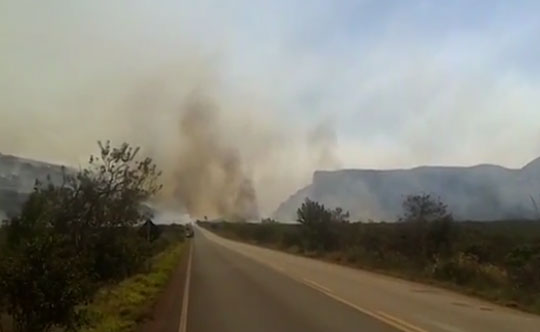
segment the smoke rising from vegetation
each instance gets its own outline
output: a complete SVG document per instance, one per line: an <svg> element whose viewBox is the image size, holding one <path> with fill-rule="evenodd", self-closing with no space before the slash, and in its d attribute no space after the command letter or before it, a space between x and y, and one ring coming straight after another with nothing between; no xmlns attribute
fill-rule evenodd
<svg viewBox="0 0 540 332"><path fill-rule="evenodd" d="M226 217L230 219L251 219L261 215L269 216L283 200L310 181L314 170L321 168L330 169L337 164L333 149L338 148L332 125L307 122L295 123L279 116L278 107L270 101L245 96L241 90L230 91L221 86L214 62L197 55L187 55L164 67L143 68L129 73L120 73L111 68L98 75L98 79L78 84L68 79L54 83L66 88L56 94L34 94L34 98L24 98L24 93L39 88L37 81L17 90L10 98L0 101L0 105L5 112L0 127L0 152L78 167L86 165L86 156L95 152L97 139L110 140L115 144L125 141L142 148L141 152L153 158L164 173L162 179L164 187L156 203L167 209L183 211L197 217ZM28 111L17 112L22 107Z"/></svg>
<svg viewBox="0 0 540 332"><path fill-rule="evenodd" d="M239 151L235 147L224 144L220 128L216 125L218 120L217 108L209 101L200 96L189 98L181 113L180 126L180 151L177 162L172 170L172 193L192 216L224 217L230 220L245 219L253 219L258 217L258 211L256 195L252 182L245 172Z"/></svg>
<svg viewBox="0 0 540 332"><path fill-rule="evenodd" d="M197 216L223 216L248 219L259 215L270 215L280 203L292 193L309 182L315 169L332 167L335 163L325 161L329 149L335 148L333 140L322 139L311 142L313 129L319 120L305 117L292 119L282 115L300 113L304 106L289 102L290 85L275 85L276 77L264 71L259 74L236 53L232 58L228 46L213 42L203 43L201 35L190 28L212 28L194 17L191 4L180 5L183 9L157 10L164 6L129 5L130 11L118 4L78 4L70 7L62 3L42 4L10 1L9 10L1 11L2 22L10 26L1 58L6 65L0 81L5 97L0 99L0 152L79 167L85 165L87 156L95 152L97 140L110 140L115 144L125 141L142 148L141 152L152 157L163 171L163 189L158 199L167 209L182 210ZM214 26L219 32L232 25L223 23ZM21 40L33 48L20 48ZM244 68L250 75L242 80ZM257 85L251 81L256 76Z"/></svg>
<svg viewBox="0 0 540 332"><path fill-rule="evenodd" d="M97 2L35 2L8 0L0 4L0 21L3 28L0 85L4 94L0 100L0 152L82 167L88 155L96 151L96 140L126 141L140 146L164 170L164 188L161 198L174 208L181 208L195 213L224 214L270 215L287 197L311 181L314 170L339 168L397 168L428 164L468 165L487 162L516 167L538 155L540 138L538 106L540 102L539 85L528 65L524 76L506 51L522 52L536 33L511 20L502 25L476 31L453 31L450 25L440 25L454 34L452 38L431 38L432 30L417 26L416 6L408 6L407 15L397 20L393 15L365 12L390 29L369 29L373 34L355 33L344 39L340 33L318 33L314 31L349 31L350 25L337 14L333 1L311 7L287 2L216 6L213 1L148 3L143 1ZM186 130L184 123L206 107L206 127ZM407 22L420 30L403 29L394 22ZM215 196L229 194L225 202L216 200ZM258 25L248 19L257 11ZM191 113L192 103L203 103ZM446 10L433 17L446 18ZM369 211L380 209L369 202ZM311 30L314 39L306 38Z"/></svg>
<svg viewBox="0 0 540 332"><path fill-rule="evenodd" d="M310 145L315 153L315 163L323 168L337 168L341 166L341 162L337 154L338 143L337 136L331 121L326 121L318 123L309 133L307 139L308 144Z"/></svg>

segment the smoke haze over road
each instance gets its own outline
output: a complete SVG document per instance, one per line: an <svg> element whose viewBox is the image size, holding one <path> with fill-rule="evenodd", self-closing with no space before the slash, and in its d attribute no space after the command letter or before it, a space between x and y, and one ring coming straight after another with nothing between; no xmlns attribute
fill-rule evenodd
<svg viewBox="0 0 540 332"><path fill-rule="evenodd" d="M428 164L472 165L487 162L516 168L538 156L540 149L540 86L535 38L540 26L534 15L539 9L536 1L506 9L505 5L473 8L454 4L439 8L420 1L407 4L381 5L377 2L357 4L316 1L307 7L303 1L240 1L227 7L214 0L151 3L143 0L108 3L94 2L5 0L0 3L0 27L4 32L1 41L0 152L77 166L94 150L98 139L133 143L155 158L165 172L163 197L174 207L180 205L196 214L208 208L212 214L268 215L289 195L310 182L315 169L356 168L397 168ZM473 21L466 20L470 12L479 13ZM220 195L228 195L225 201L215 200Z"/></svg>

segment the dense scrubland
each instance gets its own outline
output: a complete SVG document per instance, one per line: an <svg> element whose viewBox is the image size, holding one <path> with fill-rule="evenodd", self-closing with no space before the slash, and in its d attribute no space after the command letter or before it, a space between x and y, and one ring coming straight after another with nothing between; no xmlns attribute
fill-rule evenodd
<svg viewBox="0 0 540 332"><path fill-rule="evenodd" d="M297 224L283 224L271 219L265 219L260 223L198 222L203 226L223 236L294 253L328 260L342 264L378 271L400 277L436 284L485 298L502 304L540 313L540 222L515 220L490 222L454 221L446 206L438 199L426 194L408 196L403 203L403 214L396 223L350 222L348 214L340 209L330 209L317 202L307 200L297 210Z"/></svg>
<svg viewBox="0 0 540 332"><path fill-rule="evenodd" d="M0 331L30 332L41 331L131 331L144 314L169 276L181 253L184 239L184 227L179 225L157 226L150 221L150 210L144 205L160 188L158 181L160 173L150 158L138 158L139 150L126 144L114 148L108 142L100 145L99 155L90 157L89 166L75 174L65 172L61 185L48 181L36 183L34 191L25 203L18 217L3 221L0 231Z"/></svg>

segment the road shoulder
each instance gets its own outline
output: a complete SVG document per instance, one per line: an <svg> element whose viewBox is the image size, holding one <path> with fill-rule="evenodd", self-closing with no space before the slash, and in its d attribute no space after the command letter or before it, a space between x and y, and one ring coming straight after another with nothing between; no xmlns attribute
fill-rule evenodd
<svg viewBox="0 0 540 332"><path fill-rule="evenodd" d="M187 274L188 261L192 247L191 240L187 245L188 247L183 254L176 269L167 285L163 290L149 315L148 319L143 322L137 330L139 332L179 332L180 319L184 294L184 286Z"/></svg>

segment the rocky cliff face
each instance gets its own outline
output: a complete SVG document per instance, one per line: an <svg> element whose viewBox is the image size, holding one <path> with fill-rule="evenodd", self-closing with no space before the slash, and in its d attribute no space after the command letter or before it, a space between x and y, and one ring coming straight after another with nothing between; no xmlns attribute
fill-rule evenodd
<svg viewBox="0 0 540 332"><path fill-rule="evenodd" d="M46 181L48 176L55 183L60 183L62 178L62 167L60 166L32 160L6 155L0 154L0 221L6 217L10 217L17 214L22 204L33 189L36 179Z"/></svg>
<svg viewBox="0 0 540 332"><path fill-rule="evenodd" d="M318 171L314 173L312 184L300 190L280 205L274 216L280 220L294 220L296 210L306 197L319 201L331 207L340 206L350 211L354 219L395 221L402 212L401 203L406 195L421 193L429 193L441 198L453 213L456 219L465 220L494 220L514 218L538 218L538 214L531 199L532 196L540 205L540 158L519 169L509 169L494 165L481 165L470 167L420 167L412 169L394 170L354 170Z"/></svg>

